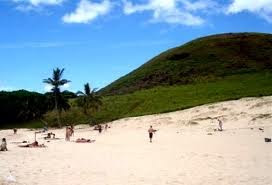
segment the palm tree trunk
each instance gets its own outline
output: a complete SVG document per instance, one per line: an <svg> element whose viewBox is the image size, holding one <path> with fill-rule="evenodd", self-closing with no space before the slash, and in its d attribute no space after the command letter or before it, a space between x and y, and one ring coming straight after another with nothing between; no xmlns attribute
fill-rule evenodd
<svg viewBox="0 0 272 185"><path fill-rule="evenodd" d="M60 115L60 111L58 109L58 104L57 97L57 93L55 93L55 110L57 113L57 119L59 128L61 128L61 124Z"/></svg>

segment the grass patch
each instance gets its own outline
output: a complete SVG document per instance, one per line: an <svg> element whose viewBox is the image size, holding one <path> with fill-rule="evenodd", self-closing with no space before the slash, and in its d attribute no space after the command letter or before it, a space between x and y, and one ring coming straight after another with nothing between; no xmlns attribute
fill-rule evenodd
<svg viewBox="0 0 272 185"><path fill-rule="evenodd" d="M73 106L70 111L63 114L62 117L63 122L78 124L91 122L94 119L96 123L106 122L122 118L129 117L146 115L169 112L194 107L200 105L222 101L239 99L245 97L256 97L272 95L272 73L257 73L253 74L249 74L235 75L223 78L223 79L211 82L187 85L173 86L166 86L153 88L151 89L138 91L130 94L122 95L108 96L103 98L103 105L99 111L91 116L87 116L83 114L81 109ZM54 122L55 116L51 113L46 115L47 122Z"/></svg>
<svg viewBox="0 0 272 185"><path fill-rule="evenodd" d="M228 34L215 35L197 39L181 46L166 51L157 56L133 71L100 90L100 94L108 95L125 94L134 92L145 89L150 89L158 86L183 85L213 81L232 75L261 72L272 69L272 44L272 34L252 33L237 33L233 34Z"/></svg>

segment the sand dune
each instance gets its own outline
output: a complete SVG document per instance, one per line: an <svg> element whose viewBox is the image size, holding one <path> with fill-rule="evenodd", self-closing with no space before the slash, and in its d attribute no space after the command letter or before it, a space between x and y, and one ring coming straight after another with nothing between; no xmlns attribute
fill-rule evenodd
<svg viewBox="0 0 272 185"><path fill-rule="evenodd" d="M82 137L96 139L94 143L82 144L64 141L64 129L50 130L62 139L48 142L44 140L42 134L37 135L38 141L45 144L47 148L18 148L18 141L34 141L34 131L23 129L18 130L18 134L14 135L11 130L0 130L0 138L7 137L9 152L0 152L0 184L37 185L46 185L50 184L57 185L87 185L91 184L100 185L201 185L272 185L272 143L264 143L264 137L272 137L272 97L264 97L262 98L249 98L201 106L181 111L163 114L123 119L110 123L111 127L108 131L99 134L87 125L78 125L75 130L75 135L72 140ZM149 143L147 132L149 125L160 130L155 134L153 143ZM220 118L223 122L224 132L213 131L219 127L215 117ZM263 131L258 129L263 127Z"/></svg>

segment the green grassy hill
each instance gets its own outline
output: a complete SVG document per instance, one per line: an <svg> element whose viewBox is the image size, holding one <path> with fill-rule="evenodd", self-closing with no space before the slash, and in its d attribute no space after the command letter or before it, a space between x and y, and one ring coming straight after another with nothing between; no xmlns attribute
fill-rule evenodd
<svg viewBox="0 0 272 185"><path fill-rule="evenodd" d="M168 112L184 109L200 105L222 101L238 99L244 97L258 97L272 95L272 73L266 72L268 73L260 73L248 74L234 75L210 82L185 85L165 86L160 86L145 90L136 91L136 92L123 95L105 96L103 99L103 105L99 111L91 116L84 115L81 109L73 105L69 111L62 113L62 120L65 124L69 123L78 124L94 122L92 123L102 123L122 118ZM50 112L45 117L46 121L53 125L57 125L56 113Z"/></svg>
<svg viewBox="0 0 272 185"><path fill-rule="evenodd" d="M224 77L239 74L251 73L269 71L272 69L272 34L250 33L238 33L234 34L230 33L228 34L215 35L197 39L179 47L171 49L150 60L139 68L126 75L101 90L100 93L104 95L111 95L131 93L139 90L151 88L156 86L181 85L206 82L218 80Z"/></svg>
<svg viewBox="0 0 272 185"><path fill-rule="evenodd" d="M222 101L238 99L244 97L258 97L272 95L272 34L250 33L240 33L238 34L224 34L211 36L197 39L184 45L167 51L159 55L140 67L106 87L99 92L103 95L107 95L103 99L103 105L99 111L91 116L87 116L83 114L80 108L73 106L70 111L64 113L62 118L64 123L89 123L91 119L98 123L105 122L127 117L161 113L184 109L200 105ZM46 120L51 123L56 123L56 118L55 113L51 112L46 115Z"/></svg>
<svg viewBox="0 0 272 185"><path fill-rule="evenodd" d="M96 120L99 122L109 121L127 117L169 112L193 107L205 104L237 99L244 97L258 97L272 95L272 73L256 73L254 74L250 74L234 75L212 82L173 86L162 86L136 92L125 95L109 96L104 98L104 104L99 112L94 115Z"/></svg>
<svg viewBox="0 0 272 185"><path fill-rule="evenodd" d="M161 113L184 109L204 104L237 99L245 97L258 97L272 95L272 35L259 33L238 33L236 34L225 34L210 36L194 40L182 46L171 49L159 55L125 76L124 76L98 92L103 95L103 105L98 112L88 115L83 114L83 110L75 105L74 100L70 100L71 110L62 113L62 120L63 124L101 123L127 117ZM43 123L40 121L33 121L8 124L8 128L15 127L42 127ZM46 113L42 119L48 122L52 126L57 126L57 120L56 111ZM2 110L6 110L4 106Z"/></svg>

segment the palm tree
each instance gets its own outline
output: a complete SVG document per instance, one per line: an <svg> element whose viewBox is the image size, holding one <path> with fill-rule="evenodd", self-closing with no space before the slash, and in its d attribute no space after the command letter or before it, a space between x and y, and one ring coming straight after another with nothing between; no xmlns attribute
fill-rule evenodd
<svg viewBox="0 0 272 185"><path fill-rule="evenodd" d="M58 123L59 127L61 127L61 123L60 118L62 109L63 109L60 103L60 102L62 99L60 88L62 86L70 82L70 81L66 79L62 79L62 74L63 76L64 69L63 69L55 68L57 69L53 69L53 74L52 78L44 79L43 82L52 86L51 92L52 91L54 95L55 105L55 109L58 113Z"/></svg>
<svg viewBox="0 0 272 185"><path fill-rule="evenodd" d="M98 110L101 105L102 105L101 96L100 96L96 93L96 89L91 90L89 83L88 83L84 85L84 92L79 91L79 92L76 93L80 96L77 102L78 106L82 107L83 109L84 114L88 115L88 111L94 112Z"/></svg>

